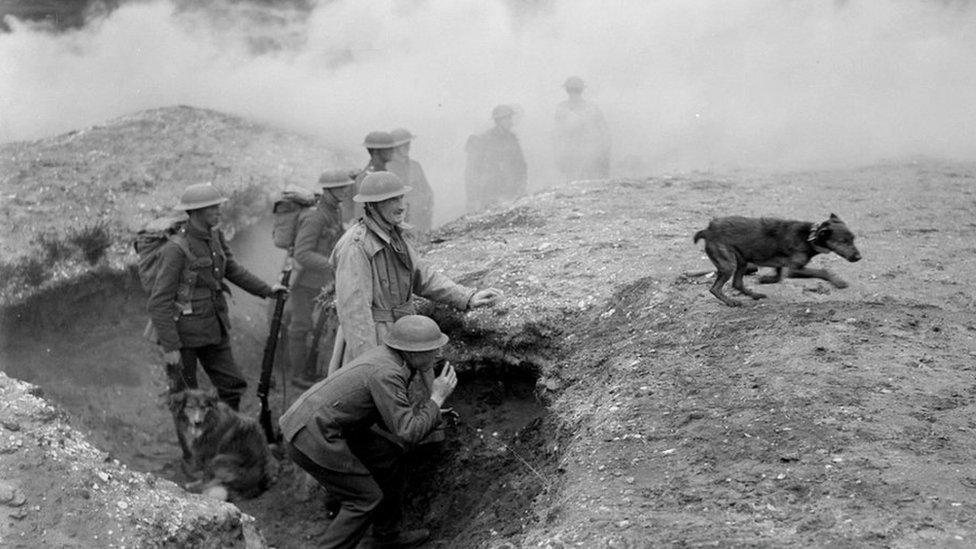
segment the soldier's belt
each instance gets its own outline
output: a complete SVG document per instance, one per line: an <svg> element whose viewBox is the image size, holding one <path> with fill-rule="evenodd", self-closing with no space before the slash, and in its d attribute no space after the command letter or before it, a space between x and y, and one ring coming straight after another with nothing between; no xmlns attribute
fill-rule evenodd
<svg viewBox="0 0 976 549"><path fill-rule="evenodd" d="M393 322L405 316L416 314L416 310L412 303L407 303L390 309L372 308L372 317L375 322Z"/></svg>

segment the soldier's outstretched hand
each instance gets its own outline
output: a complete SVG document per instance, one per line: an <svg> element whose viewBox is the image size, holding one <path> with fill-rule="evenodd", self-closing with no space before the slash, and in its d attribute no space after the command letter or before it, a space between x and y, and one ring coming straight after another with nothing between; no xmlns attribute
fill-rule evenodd
<svg viewBox="0 0 976 549"><path fill-rule="evenodd" d="M474 308L492 306L500 300L503 294L500 290L493 288L489 288L487 289L479 290L471 297L469 304L469 308Z"/></svg>

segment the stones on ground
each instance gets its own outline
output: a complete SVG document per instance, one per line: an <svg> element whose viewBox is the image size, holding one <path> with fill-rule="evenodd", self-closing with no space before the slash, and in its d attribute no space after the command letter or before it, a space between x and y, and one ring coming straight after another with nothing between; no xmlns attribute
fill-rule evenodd
<svg viewBox="0 0 976 549"><path fill-rule="evenodd" d="M19 488L9 482L0 480L0 504L15 508L23 506L26 502L27 498Z"/></svg>

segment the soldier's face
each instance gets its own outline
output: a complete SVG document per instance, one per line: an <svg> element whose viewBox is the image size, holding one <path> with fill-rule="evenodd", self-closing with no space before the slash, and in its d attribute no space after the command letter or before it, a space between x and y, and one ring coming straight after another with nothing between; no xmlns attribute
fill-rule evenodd
<svg viewBox="0 0 976 549"><path fill-rule="evenodd" d="M403 356L410 367L416 370L425 371L432 369L440 349L435 349L435 350L419 352L403 352Z"/></svg>
<svg viewBox="0 0 976 549"><path fill-rule="evenodd" d="M220 204L211 206L191 211L190 215L197 218L206 228L213 228L219 224L221 216L220 209Z"/></svg>
<svg viewBox="0 0 976 549"><path fill-rule="evenodd" d="M376 203L376 208L377 212L384 221L392 225L396 225L404 221L405 211L402 195Z"/></svg>
<svg viewBox="0 0 976 549"><path fill-rule="evenodd" d="M408 142L404 144L399 146L395 150L398 157L403 158L409 158L411 144L412 143Z"/></svg>
<svg viewBox="0 0 976 549"><path fill-rule="evenodd" d="M355 186L353 185L346 185L346 186L330 188L328 191L331 192L334 198L339 201L347 201L351 200L354 194Z"/></svg>

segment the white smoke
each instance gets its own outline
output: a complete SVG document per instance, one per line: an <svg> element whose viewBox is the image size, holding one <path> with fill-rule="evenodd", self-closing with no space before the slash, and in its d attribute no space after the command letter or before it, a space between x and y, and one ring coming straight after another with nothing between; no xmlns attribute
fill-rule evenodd
<svg viewBox="0 0 976 549"><path fill-rule="evenodd" d="M85 127L140 109L182 104L216 109L319 135L334 147L356 150L368 131L405 126L418 135L412 155L424 165L438 198L438 220L461 213L464 140L470 134L490 127L490 109L497 103L516 103L524 113L516 126L530 164L530 185L538 189L554 182L549 136L555 104L565 98L560 85L568 75L580 75L589 84L585 96L601 106L612 128L616 171L650 175L672 170L828 166L923 155L976 159L976 22L970 2L889 0L832 3L772 0L734 2L638 0L515 3L498 0L323 1L307 16L286 12L277 18L253 17L255 8L236 2L207 10L178 9L168 1L158 0L126 5L84 29L54 35L11 20L13 32L0 35L0 141L33 139ZM262 38L283 47L261 48Z"/></svg>

